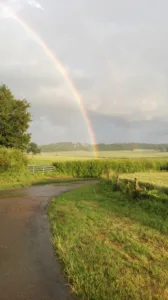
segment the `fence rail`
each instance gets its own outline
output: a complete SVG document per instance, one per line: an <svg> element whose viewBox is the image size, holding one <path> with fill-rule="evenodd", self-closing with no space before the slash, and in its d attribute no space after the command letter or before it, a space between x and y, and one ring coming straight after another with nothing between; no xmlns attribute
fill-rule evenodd
<svg viewBox="0 0 168 300"><path fill-rule="evenodd" d="M42 172L43 173L53 171L55 170L55 167L53 166L38 166L30 165L29 167L28 165L28 170L33 173L38 172Z"/></svg>

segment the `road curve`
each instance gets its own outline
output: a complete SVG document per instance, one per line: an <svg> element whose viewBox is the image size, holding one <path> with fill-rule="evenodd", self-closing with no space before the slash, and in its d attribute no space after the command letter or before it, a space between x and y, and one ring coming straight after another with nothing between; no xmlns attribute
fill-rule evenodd
<svg viewBox="0 0 168 300"><path fill-rule="evenodd" d="M79 187L88 184L88 182L64 186L55 185L35 186L18 190L0 191L0 299L5 300L68 300L73 299L61 271L59 263L54 255L51 241L51 237L49 227L47 216L47 208L49 200L54 196L58 196L62 193Z"/></svg>

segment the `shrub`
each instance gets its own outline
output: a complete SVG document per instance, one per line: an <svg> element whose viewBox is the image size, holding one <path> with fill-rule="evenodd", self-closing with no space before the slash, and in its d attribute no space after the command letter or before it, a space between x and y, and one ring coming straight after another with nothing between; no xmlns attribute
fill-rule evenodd
<svg viewBox="0 0 168 300"><path fill-rule="evenodd" d="M17 172L22 170L25 169L28 163L28 161L26 156L21 150L13 149L0 148L0 171L3 172L13 172L17 171Z"/></svg>

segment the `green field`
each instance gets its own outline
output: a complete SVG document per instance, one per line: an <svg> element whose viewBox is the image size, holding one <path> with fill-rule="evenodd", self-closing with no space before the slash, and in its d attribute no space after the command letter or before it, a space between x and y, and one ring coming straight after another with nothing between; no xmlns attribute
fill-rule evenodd
<svg viewBox="0 0 168 300"><path fill-rule="evenodd" d="M81 299L109 300L114 299L148 299L168 299L168 223L167 217L168 213L167 203L157 202L146 199L139 201L130 201L126 194L113 192L111 184L103 182L97 185L85 187L75 191L70 192L52 200L49 210L49 217L51 225L54 247L62 262L67 277L73 292Z"/></svg>
<svg viewBox="0 0 168 300"><path fill-rule="evenodd" d="M137 172L139 173L129 174L123 174L122 173L121 178L133 180L135 178L136 178L141 182L149 183L153 185L158 186L168 187L168 172L139 172L141 173Z"/></svg>
<svg viewBox="0 0 168 300"><path fill-rule="evenodd" d="M28 155L29 163L29 164L34 165L50 165L55 161L76 160L75 159L85 160L88 159L93 159L94 157L94 155L93 154L89 152L84 152L81 151L77 152L61 152L60 154L56 153L43 153L36 155Z"/></svg>
<svg viewBox="0 0 168 300"><path fill-rule="evenodd" d="M28 156L29 160L29 164L36 165L49 165L53 163L51 162L58 161L70 160L79 159L84 160L89 159L93 159L94 157L94 153L86 151L68 151L70 152L66 152L54 153L55 152L47 153L41 153L40 155L36 155L34 156L30 155ZM144 157L163 158L168 158L168 153L164 152L148 151L140 151L136 150L138 151L105 151L99 152L97 153L97 157L104 158L114 158L112 157L119 158L127 157L129 158L138 157L136 158L141 157L146 158Z"/></svg>

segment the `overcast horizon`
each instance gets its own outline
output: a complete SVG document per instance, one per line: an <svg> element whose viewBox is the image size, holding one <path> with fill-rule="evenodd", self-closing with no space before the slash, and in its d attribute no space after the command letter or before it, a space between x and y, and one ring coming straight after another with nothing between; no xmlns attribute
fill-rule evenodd
<svg viewBox="0 0 168 300"><path fill-rule="evenodd" d="M167 82L168 74L168 21L167 16L168 4L166 0L157 1L147 0L136 1L130 0L120 0L116 1L110 0L36 0L0 0L0 82L8 85L16 97L25 98L30 102L33 119L30 129L32 136L32 140L41 145L65 141L91 143L86 124L79 107L65 80L59 72L52 60L47 56L45 52L26 30L12 18L9 7L36 32L49 48L59 59L68 72L82 98L93 127L97 143L121 143L125 142L168 143L168 86Z"/></svg>

